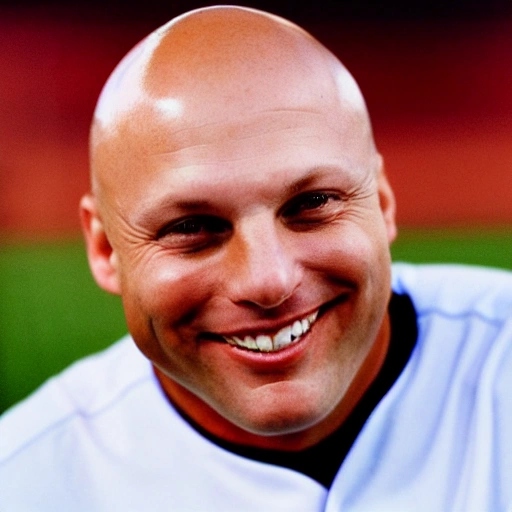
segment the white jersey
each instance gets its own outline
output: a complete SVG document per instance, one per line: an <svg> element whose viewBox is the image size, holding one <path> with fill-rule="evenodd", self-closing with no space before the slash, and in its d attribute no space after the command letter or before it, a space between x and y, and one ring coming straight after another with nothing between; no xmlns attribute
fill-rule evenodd
<svg viewBox="0 0 512 512"><path fill-rule="evenodd" d="M123 339L105 352L81 361L48 382L31 397L5 414L0 423L0 511L5 512L118 511L229 512L313 512L317 511L412 512L512 512L512 273L457 266L418 266L394 265L393 290L410 295L417 313L418 342L401 375L370 416L328 490L309 477L292 470L243 458L222 448L201 436L171 407L158 386L149 362L138 352L130 338Z"/></svg>

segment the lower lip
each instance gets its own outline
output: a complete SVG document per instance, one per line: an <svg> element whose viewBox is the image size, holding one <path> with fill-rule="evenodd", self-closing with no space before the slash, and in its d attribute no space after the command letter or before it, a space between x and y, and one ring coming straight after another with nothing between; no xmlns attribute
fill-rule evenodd
<svg viewBox="0 0 512 512"><path fill-rule="evenodd" d="M292 343L286 347L274 352L253 351L226 344L229 356L242 363L250 366L257 370L270 372L275 371L281 371L287 367L293 365L302 358L307 348L309 339L311 334L311 329L297 341Z"/></svg>

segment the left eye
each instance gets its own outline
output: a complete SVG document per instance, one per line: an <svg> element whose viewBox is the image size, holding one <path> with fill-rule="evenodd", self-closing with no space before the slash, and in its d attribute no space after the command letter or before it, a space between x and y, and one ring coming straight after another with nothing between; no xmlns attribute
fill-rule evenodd
<svg viewBox="0 0 512 512"><path fill-rule="evenodd" d="M185 252L196 252L219 242L230 230L230 226L228 222L217 217L200 215L180 219L164 227L158 232L157 237L160 240L168 247Z"/></svg>
<svg viewBox="0 0 512 512"><path fill-rule="evenodd" d="M340 197L335 194L323 192L310 192L308 193L302 194L290 201L283 210L283 216L289 220L301 221L306 222L315 220L317 216L322 214L324 210L330 202L339 201Z"/></svg>

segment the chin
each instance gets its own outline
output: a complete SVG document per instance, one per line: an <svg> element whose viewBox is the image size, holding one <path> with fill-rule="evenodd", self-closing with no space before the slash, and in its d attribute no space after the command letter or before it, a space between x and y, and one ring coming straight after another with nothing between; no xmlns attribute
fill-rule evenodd
<svg viewBox="0 0 512 512"><path fill-rule="evenodd" d="M315 416L305 414L285 415L273 412L273 414L246 422L246 425L242 427L251 433L262 436L284 436L296 434L306 431L315 425L319 420Z"/></svg>
<svg viewBox="0 0 512 512"><path fill-rule="evenodd" d="M254 406L241 412L233 422L239 427L252 434L264 437L279 437L283 436L294 438L304 436L309 436L311 431L321 430L324 421L335 407L330 407L322 403L322 397L313 397L296 394L291 399L287 399L285 395L277 393L266 400L253 400Z"/></svg>

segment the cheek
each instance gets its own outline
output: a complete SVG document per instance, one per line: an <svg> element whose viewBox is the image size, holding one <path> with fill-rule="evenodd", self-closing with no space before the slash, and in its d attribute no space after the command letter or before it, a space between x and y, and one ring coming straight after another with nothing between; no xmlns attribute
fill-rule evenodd
<svg viewBox="0 0 512 512"><path fill-rule="evenodd" d="M320 236L312 234L311 240L305 239L302 245L302 253L304 257L304 262L308 267L330 275L334 279L347 280L357 283L376 278L382 273L384 267L390 265L389 247L383 230L375 230L373 226L366 227L353 223L347 223L335 226L327 232L322 232Z"/></svg>
<svg viewBox="0 0 512 512"><path fill-rule="evenodd" d="M164 329L168 336L174 334L174 339L179 337L178 331L184 326L189 325L211 296L211 292L215 287L213 281L213 274L197 265L191 265L186 262L163 256L156 256L131 267L127 266L121 274L122 282L122 298L129 330L136 339L142 343L155 343L154 338L158 338ZM176 342L180 341L172 339L166 341Z"/></svg>

